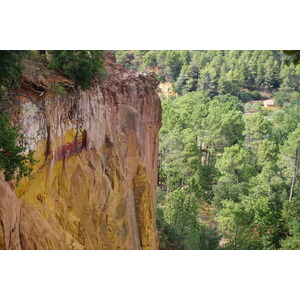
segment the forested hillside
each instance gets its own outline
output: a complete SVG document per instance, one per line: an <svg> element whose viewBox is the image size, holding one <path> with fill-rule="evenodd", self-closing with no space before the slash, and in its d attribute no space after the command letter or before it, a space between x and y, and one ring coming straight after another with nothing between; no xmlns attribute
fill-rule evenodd
<svg viewBox="0 0 300 300"><path fill-rule="evenodd" d="M157 221L160 232L160 249L300 249L300 185L299 181L300 149L300 66L297 62L297 57L289 56L278 51L167 51L117 51L118 61L132 69L137 69L143 72L155 72L161 83L171 82L173 95L166 97L166 93L161 93L163 109L163 125L160 132L159 168L159 188L157 192Z"/></svg>

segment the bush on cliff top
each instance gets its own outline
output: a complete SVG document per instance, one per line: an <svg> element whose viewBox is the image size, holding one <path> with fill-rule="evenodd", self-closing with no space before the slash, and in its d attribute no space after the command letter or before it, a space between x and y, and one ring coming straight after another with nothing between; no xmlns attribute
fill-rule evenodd
<svg viewBox="0 0 300 300"><path fill-rule="evenodd" d="M49 68L56 69L62 71L66 76L75 81L75 84L79 86L84 90L89 89L93 82L94 78L103 76L104 72L103 57L103 51L97 50L56 50L50 52L51 56L51 59L49 64Z"/></svg>

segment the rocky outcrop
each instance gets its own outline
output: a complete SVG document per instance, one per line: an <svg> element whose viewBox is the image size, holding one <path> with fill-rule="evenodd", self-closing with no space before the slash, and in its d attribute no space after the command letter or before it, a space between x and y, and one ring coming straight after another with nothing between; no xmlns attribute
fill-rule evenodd
<svg viewBox="0 0 300 300"><path fill-rule="evenodd" d="M134 71L129 71L116 63L113 54L107 51L105 61L107 73L105 79L100 80L88 91L75 91L72 87L72 83L61 75L52 71L36 72L28 67L22 77L23 87L29 97L20 97L21 107L13 112L15 122L21 126L25 135L28 148L35 151L35 157L38 161L34 168L33 179L23 178L15 190L16 196L8 192L10 198L14 199L15 207L5 208L5 214L1 205L0 244L5 240L6 249L105 249L157 249L157 235L155 221L155 193L157 177L158 132L161 125L161 109L160 100L155 91L158 83L154 75L147 75ZM14 239L12 232L14 225L18 226L15 235L20 238ZM1 196L0 203L10 202ZM9 238L15 241L9 244ZM8 225L6 218L10 220Z"/></svg>

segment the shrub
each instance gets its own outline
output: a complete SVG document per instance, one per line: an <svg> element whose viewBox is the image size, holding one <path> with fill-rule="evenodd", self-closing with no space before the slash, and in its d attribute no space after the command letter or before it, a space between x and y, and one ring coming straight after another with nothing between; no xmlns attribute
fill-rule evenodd
<svg viewBox="0 0 300 300"><path fill-rule="evenodd" d="M291 93L282 91L275 93L275 103L276 105L281 107L285 104L290 102L291 98Z"/></svg>
<svg viewBox="0 0 300 300"><path fill-rule="evenodd" d="M66 88L59 83L54 83L56 84L53 84L50 90L55 96L62 96L67 94L67 92Z"/></svg>
<svg viewBox="0 0 300 300"><path fill-rule="evenodd" d="M0 147L0 172L3 171L6 181L12 180L14 178L18 180L22 177L29 176L32 170L32 165L36 162L33 158L33 152L31 152L26 156L21 153L25 151L25 147L20 146L24 137L19 133L19 128L11 125L6 115L0 113L0 126L1 130Z"/></svg>
<svg viewBox="0 0 300 300"><path fill-rule="evenodd" d="M242 102L246 102L250 100L259 100L261 99L261 95L258 91L254 90L256 91L249 92L241 91L240 94L239 98Z"/></svg>
<svg viewBox="0 0 300 300"><path fill-rule="evenodd" d="M242 102L246 102L250 100L252 100L252 94L248 92L241 91L239 98Z"/></svg>
<svg viewBox="0 0 300 300"><path fill-rule="evenodd" d="M93 82L94 78L103 76L104 74L103 55L103 51L97 50L92 50L88 51L84 50L58 50L50 52L52 56L49 64L49 68L56 69L62 71L66 76L75 81L75 84L79 86L84 90L89 89Z"/></svg>
<svg viewBox="0 0 300 300"><path fill-rule="evenodd" d="M252 99L257 100L261 100L261 98L262 98L260 93L256 90L252 92L251 91Z"/></svg>

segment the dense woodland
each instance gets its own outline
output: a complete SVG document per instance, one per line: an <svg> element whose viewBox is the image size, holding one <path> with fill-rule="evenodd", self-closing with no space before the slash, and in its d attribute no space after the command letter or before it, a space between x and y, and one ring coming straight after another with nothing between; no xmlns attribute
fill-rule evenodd
<svg viewBox="0 0 300 300"><path fill-rule="evenodd" d="M161 93L163 110L163 124L160 133L159 166L157 200L157 223L160 235L160 249L300 249L300 184L299 180L300 154L300 69L298 52L266 51L164 51L116 51L119 62L130 68L146 72L155 72L161 83L170 82L173 90L168 95ZM261 100L274 99L275 106L264 107Z"/></svg>

